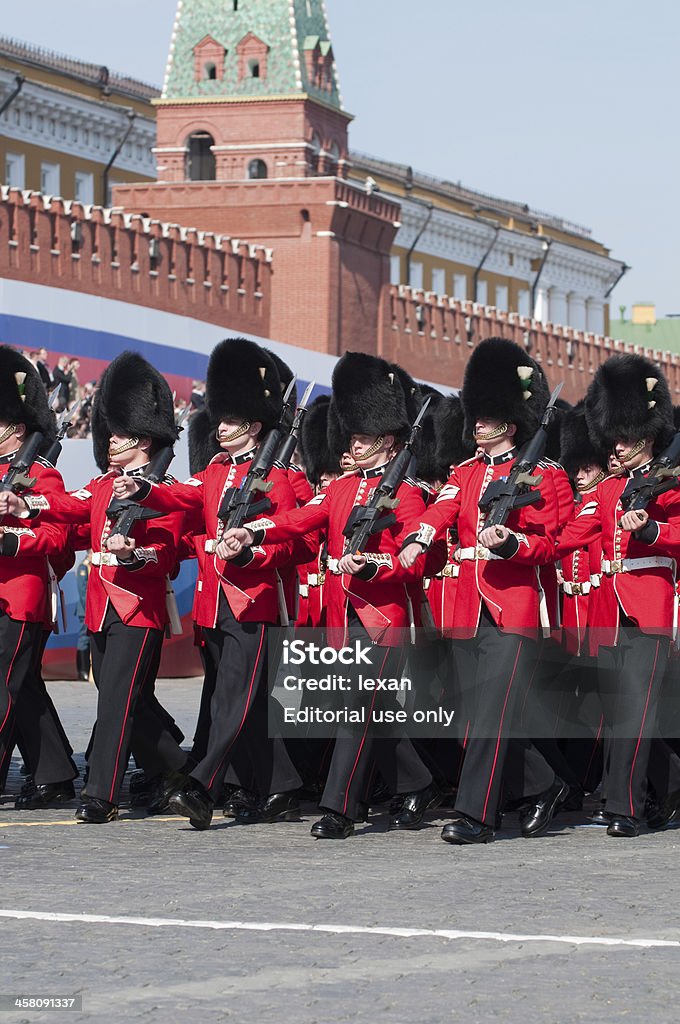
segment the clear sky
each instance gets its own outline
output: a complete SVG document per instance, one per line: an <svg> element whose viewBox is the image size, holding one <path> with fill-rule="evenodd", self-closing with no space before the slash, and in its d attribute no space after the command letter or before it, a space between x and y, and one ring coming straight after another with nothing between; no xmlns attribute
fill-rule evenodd
<svg viewBox="0 0 680 1024"><path fill-rule="evenodd" d="M618 306L640 301L656 301L658 314L680 313L678 181L678 39L680 35L680 4L673 0L485 0L326 0L345 108L356 116L350 130L351 147L559 215L593 229L593 235L633 268L612 294L612 316L618 316ZM0 32L161 84L176 4L169 0L0 0Z"/></svg>

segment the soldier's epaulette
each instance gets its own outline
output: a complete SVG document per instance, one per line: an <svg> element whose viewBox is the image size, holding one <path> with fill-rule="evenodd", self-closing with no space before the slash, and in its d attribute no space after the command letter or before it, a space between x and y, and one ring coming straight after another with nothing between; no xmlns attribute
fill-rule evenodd
<svg viewBox="0 0 680 1024"><path fill-rule="evenodd" d="M42 456L38 455L34 460L34 464L38 464L46 468L50 469L54 469L56 467L52 463Z"/></svg>
<svg viewBox="0 0 680 1024"><path fill-rule="evenodd" d="M458 468L463 467L470 465L477 464L478 460L476 456L471 456L471 457L457 464L454 468Z"/></svg>
<svg viewBox="0 0 680 1024"><path fill-rule="evenodd" d="M563 470L562 465L558 462L549 458L542 458L537 464L538 467L543 468L551 468L556 469Z"/></svg>
<svg viewBox="0 0 680 1024"><path fill-rule="evenodd" d="M304 470L299 466L295 465L291 465L287 467L290 472L300 473L304 473Z"/></svg>
<svg viewBox="0 0 680 1024"><path fill-rule="evenodd" d="M423 486L428 486L420 483L415 479L408 476L404 478L403 483L408 485L419 489Z"/></svg>
<svg viewBox="0 0 680 1024"><path fill-rule="evenodd" d="M171 485L177 483L177 479L170 474L165 474L163 480L163 484Z"/></svg>

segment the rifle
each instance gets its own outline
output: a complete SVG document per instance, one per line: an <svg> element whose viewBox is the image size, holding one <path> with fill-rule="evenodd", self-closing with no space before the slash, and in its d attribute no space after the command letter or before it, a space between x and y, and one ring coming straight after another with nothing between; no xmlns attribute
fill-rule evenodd
<svg viewBox="0 0 680 1024"><path fill-rule="evenodd" d="M57 420L57 430L55 438L50 447L43 457L55 468L62 451L62 442L72 421L79 410L82 403L79 399L70 410L66 409L62 412ZM52 400L50 400L50 407L52 407ZM53 394L57 394L56 390Z"/></svg>
<svg viewBox="0 0 680 1024"><path fill-rule="evenodd" d="M306 413L309 399L316 382L311 381L304 393L302 400L297 407L290 431L287 436L283 440L275 456L274 465L281 469L288 470L294 453L296 449L303 420Z"/></svg>
<svg viewBox="0 0 680 1024"><path fill-rule="evenodd" d="M156 518L164 514L142 506L131 499L113 499L106 510L106 514L114 523L109 536L118 535L129 537L136 522ZM174 456L174 446L169 445L162 448L155 454L142 473L140 478L157 484L163 481ZM182 431L184 422L191 409L188 405L176 421L178 433Z"/></svg>
<svg viewBox="0 0 680 1024"><path fill-rule="evenodd" d="M648 472L639 481L633 478L629 479L623 491L620 499L625 511L632 511L643 510L659 495L678 486L678 478L680 474L680 430L674 436L667 448L654 460Z"/></svg>
<svg viewBox="0 0 680 1024"><path fill-rule="evenodd" d="M28 476L28 471L35 460L45 439L43 433L35 431L25 439L7 471L0 482L0 492L6 492L17 493L21 490L28 490L34 486L37 478Z"/></svg>
<svg viewBox="0 0 680 1024"><path fill-rule="evenodd" d="M543 478L542 473L536 476L532 475L545 452L548 438L548 429L554 415L556 401L563 386L562 381L553 391L538 429L516 460L507 477L491 481L479 501L479 508L487 513L484 527L503 526L513 510L535 504L542 498L538 488Z"/></svg>
<svg viewBox="0 0 680 1024"><path fill-rule="evenodd" d="M369 538L394 524L397 520L394 511L400 502L396 494L412 466L413 458L413 447L422 428L421 424L431 400L428 396L422 406L412 427L410 437L402 449L389 463L369 501L365 506L354 506L342 533L348 539L345 554L361 554Z"/></svg>
<svg viewBox="0 0 680 1024"><path fill-rule="evenodd" d="M242 527L245 522L267 511L271 504L269 497L256 498L258 494L267 494L274 484L266 479L274 465L276 453L280 447L283 436L281 429L275 428L268 432L239 487L230 487L225 492L218 511L218 518L223 525L222 533L229 529Z"/></svg>

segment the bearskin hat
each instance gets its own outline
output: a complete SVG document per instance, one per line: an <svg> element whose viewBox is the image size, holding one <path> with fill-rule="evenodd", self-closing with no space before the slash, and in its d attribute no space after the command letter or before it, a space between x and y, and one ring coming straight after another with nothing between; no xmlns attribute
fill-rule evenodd
<svg viewBox="0 0 680 1024"><path fill-rule="evenodd" d="M289 385L296 375L284 360L273 351L266 349L264 350L270 357L274 363L278 372L281 386L281 393L282 399ZM294 385L287 406L283 408L283 412L281 422L283 427L288 431L291 429L295 413L298 398L296 385Z"/></svg>
<svg viewBox="0 0 680 1024"><path fill-rule="evenodd" d="M492 337L481 342L472 353L466 368L461 396L465 418L465 438L473 440L476 420L481 417L515 424L517 428L515 439L517 446L525 444L537 430L550 396L547 380L537 364L522 347L507 339Z"/></svg>
<svg viewBox="0 0 680 1024"><path fill-rule="evenodd" d="M205 408L196 412L190 417L188 427L189 465L191 474L195 474L205 469L215 455L219 453L221 449L215 433L215 429Z"/></svg>
<svg viewBox="0 0 680 1024"><path fill-rule="evenodd" d="M440 479L447 479L450 473L450 467L459 464L473 456L475 451L475 446L474 442L464 437L464 416L462 403L459 395L452 394L447 396L438 404L435 412L436 460L443 475Z"/></svg>
<svg viewBox="0 0 680 1024"><path fill-rule="evenodd" d="M399 375L391 365L381 358L362 353L347 352L340 359L334 369L332 380L332 395L329 420L334 450L342 443L342 451L346 451L352 433L374 436L393 434L398 441L407 440L410 429L406 398Z"/></svg>
<svg viewBox="0 0 680 1024"><path fill-rule="evenodd" d="M423 402L429 398L429 404L421 422L421 428L416 440L413 451L416 459L416 477L428 483L433 483L446 479L449 471L445 470L442 477L442 468L437 458L437 413L440 406L445 400L443 395L434 388L428 385L420 385L418 389Z"/></svg>
<svg viewBox="0 0 680 1024"><path fill-rule="evenodd" d="M585 397L585 415L593 442L610 452L618 440L635 441L647 438L654 439L654 453L662 452L674 434L673 406L668 384L661 369L645 357L634 354L611 355L598 369Z"/></svg>
<svg viewBox="0 0 680 1024"><path fill-rule="evenodd" d="M391 363L391 368L396 374L402 386L406 404L406 411L409 424L414 422L423 403L426 394L435 393L440 394L435 389L428 386L419 385L404 368L395 363Z"/></svg>
<svg viewBox="0 0 680 1024"><path fill-rule="evenodd" d="M327 395L316 397L307 410L301 428L299 440L299 451L307 477L314 486L318 486L322 475L327 474L340 474L339 456L332 452L328 440L328 415L331 398Z"/></svg>
<svg viewBox="0 0 680 1024"><path fill-rule="evenodd" d="M213 428L223 420L260 421L266 431L278 425L282 410L282 399L281 384L275 362L259 345L245 338L238 337L224 340L217 345L210 356L206 379L206 405Z"/></svg>
<svg viewBox="0 0 680 1024"><path fill-rule="evenodd" d="M0 419L9 424L25 423L28 434L39 430L45 437L45 443L40 447L44 452L48 449L56 435L55 418L49 407L47 392L34 366L20 353L8 346L0 346Z"/></svg>
<svg viewBox="0 0 680 1024"><path fill-rule="evenodd" d="M561 418L560 431L560 448L559 461L570 478L574 479L580 468L591 465L598 465L604 472L608 472L608 462L607 453L603 448L595 446L588 431L588 426L586 421L584 401L564 412Z"/></svg>
<svg viewBox="0 0 680 1024"><path fill-rule="evenodd" d="M95 459L102 472L106 472L109 464L108 450L110 438L114 434L130 437L149 437L162 447L174 445L178 435L175 420L173 394L165 378L145 359L138 353L127 350L114 359L105 370L100 380L93 404L92 415L92 431Z"/></svg>

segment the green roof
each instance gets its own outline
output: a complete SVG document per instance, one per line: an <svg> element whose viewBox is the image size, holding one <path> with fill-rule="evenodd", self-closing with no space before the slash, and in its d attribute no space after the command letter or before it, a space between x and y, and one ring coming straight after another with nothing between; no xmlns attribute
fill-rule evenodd
<svg viewBox="0 0 680 1024"><path fill-rule="evenodd" d="M267 96L307 95L342 110L335 64L332 69L332 83L330 91L320 88L307 79L305 52L318 46L323 57L332 49L323 0L237 0L183 0L177 10L162 97L166 100L200 98L210 99ZM196 81L194 74L194 47L208 35L226 49L223 78ZM251 32L268 46L266 77L245 77L238 81L239 62L237 46Z"/></svg>
<svg viewBox="0 0 680 1024"><path fill-rule="evenodd" d="M610 336L615 339L620 340L647 348L652 348L677 354L680 353L680 318L666 318L657 320L655 325L634 324L628 320L610 320Z"/></svg>

